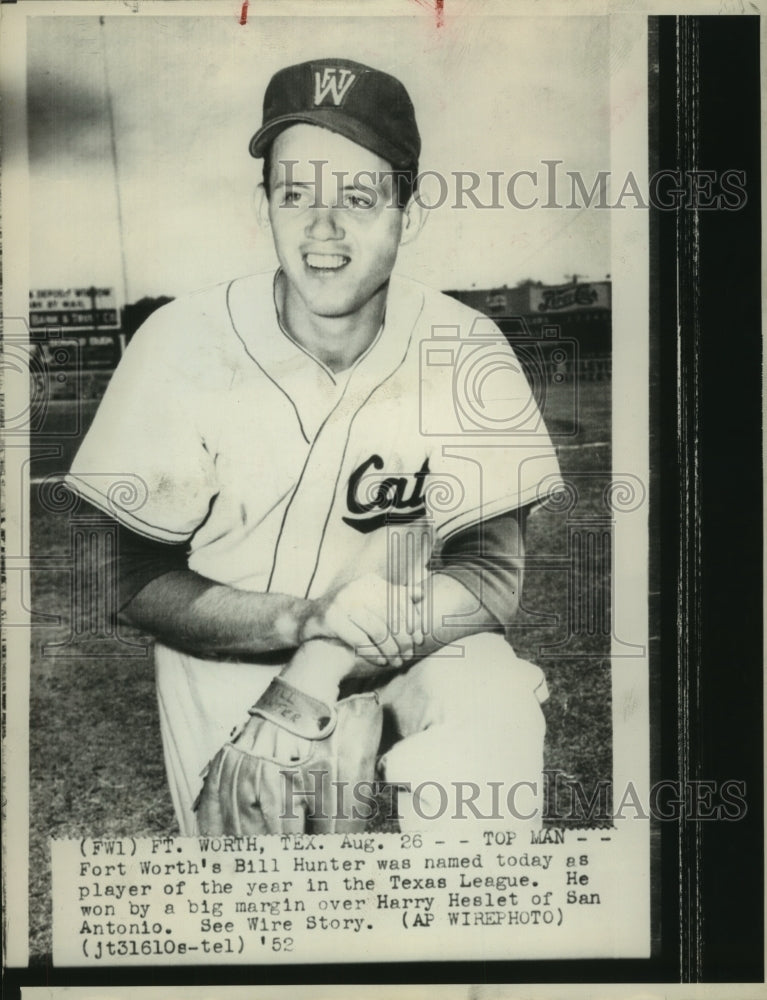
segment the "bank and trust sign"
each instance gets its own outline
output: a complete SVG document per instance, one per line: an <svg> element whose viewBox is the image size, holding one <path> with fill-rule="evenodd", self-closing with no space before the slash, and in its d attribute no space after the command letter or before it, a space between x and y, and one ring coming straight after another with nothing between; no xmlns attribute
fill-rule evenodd
<svg viewBox="0 0 767 1000"><path fill-rule="evenodd" d="M114 288L91 287L37 289L29 290L29 315L30 327L38 329L42 327L76 329L119 328L119 318Z"/></svg>

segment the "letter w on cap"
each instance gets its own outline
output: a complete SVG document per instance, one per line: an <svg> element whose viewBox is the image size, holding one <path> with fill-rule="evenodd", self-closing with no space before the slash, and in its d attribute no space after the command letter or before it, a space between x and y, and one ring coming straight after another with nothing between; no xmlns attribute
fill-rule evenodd
<svg viewBox="0 0 767 1000"><path fill-rule="evenodd" d="M321 105L329 94L334 105L339 106L357 77L351 70L327 67L321 71L315 71L315 85L314 102L315 106Z"/></svg>

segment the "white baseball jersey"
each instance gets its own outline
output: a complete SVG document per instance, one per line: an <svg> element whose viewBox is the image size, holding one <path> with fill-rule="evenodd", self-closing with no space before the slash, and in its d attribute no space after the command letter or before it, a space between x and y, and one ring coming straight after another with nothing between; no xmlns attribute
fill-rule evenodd
<svg viewBox="0 0 767 1000"><path fill-rule="evenodd" d="M406 529L436 545L464 526L540 500L560 479L555 453L521 367L505 338L488 318L433 290L394 275L391 280L384 323L376 339L349 370L336 375L296 344L279 325L274 302L274 273L244 277L175 301L154 313L131 341L79 451L68 481L77 492L131 529L156 540L189 544L189 567L205 577L243 589L312 597L369 571L396 579L404 563L392 555L392 534ZM167 754L170 739L179 757L189 753L205 763L275 672L241 664L216 664L157 646L160 698Z"/></svg>

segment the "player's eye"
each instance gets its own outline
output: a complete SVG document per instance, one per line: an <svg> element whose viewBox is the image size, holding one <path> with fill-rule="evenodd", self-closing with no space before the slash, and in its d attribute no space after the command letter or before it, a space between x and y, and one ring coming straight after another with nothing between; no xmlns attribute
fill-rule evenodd
<svg viewBox="0 0 767 1000"><path fill-rule="evenodd" d="M345 207L353 209L369 209L373 207L375 203L374 198L367 193L356 191L345 192L344 201Z"/></svg>
<svg viewBox="0 0 767 1000"><path fill-rule="evenodd" d="M303 206L306 202L306 192L299 189L285 189L282 195L282 199L281 204L287 206Z"/></svg>

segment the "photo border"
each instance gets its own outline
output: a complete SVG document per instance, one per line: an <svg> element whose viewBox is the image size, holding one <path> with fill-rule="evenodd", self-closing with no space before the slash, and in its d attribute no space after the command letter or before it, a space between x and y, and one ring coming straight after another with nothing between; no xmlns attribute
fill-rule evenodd
<svg viewBox="0 0 767 1000"><path fill-rule="evenodd" d="M739 851L726 846L733 824L720 824L722 831L681 824L663 824L653 844L664 890L655 908L663 915L660 947L652 959L521 962L428 964L413 978L414 965L380 968L352 964L339 967L345 981L374 984L367 974L374 972L386 983L476 982L481 967L482 982L649 982L688 980L763 982L763 897L733 889L763 887L762 806L763 774L761 644L761 544L750 544L739 565L739 587L726 587L729 550L717 533L717 513L726 510L761 543L761 390L757 376L761 366L761 344L750 339L731 358L721 358L721 329L728 323L752 332L761 328L759 285L761 277L760 199L754 178L760 178L759 69L753 65L754 36L759 43L760 28L752 16L651 18L657 41L658 80L657 163L686 170L709 169L705 150L726 162L749 164L749 202L741 214L711 213L679 218L651 210L653 354L664 374L653 394L653 522L660 535L651 577L663 583L654 596L661 632L652 639L652 711L665 737L654 753L653 774L687 783L708 777L707 763L730 775L744 775L749 784L749 814L739 828ZM125 969L125 984L199 982L212 973L216 981L245 982L246 968L151 967L142 975ZM22 985L114 984L114 970L8 970L7 986L14 991ZM751 503L740 503L730 476L732 442L724 432L715 385L728 382L738 386L738 397L728 396L728 426L747 426L739 453L740 489ZM323 982L334 967L258 967L266 982L292 983L298 970L307 981ZM712 261L745 291L738 303L701 280ZM710 139L711 131L728 128L727 109L736 106L749 115L739 146L728 129L726 146ZM14 723L7 719L5 761L19 767L22 759L8 746ZM719 623L739 622L737 638L728 632L729 647L717 633ZM731 666L721 667L734 654L743 666L734 685ZM702 442L697 428L718 423L719 432ZM701 124L710 128L708 146L694 144ZM713 732L726 731L725 744L709 745ZM736 53L740 58L737 80L727 74ZM673 654L676 673L661 668ZM706 85L713 77L721 87L716 95ZM700 554L715 542L715 558ZM6 834L15 819L6 812ZM733 938L740 945L736 956L730 949ZM669 91L682 97L669 103Z"/></svg>

